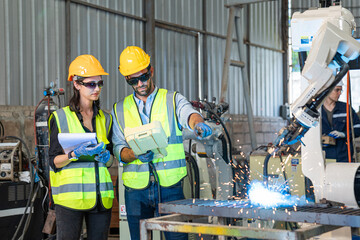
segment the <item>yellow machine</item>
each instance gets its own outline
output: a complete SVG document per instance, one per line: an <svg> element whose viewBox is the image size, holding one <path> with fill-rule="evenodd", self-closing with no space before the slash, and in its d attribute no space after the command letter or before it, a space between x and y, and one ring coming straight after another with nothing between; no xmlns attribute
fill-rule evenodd
<svg viewBox="0 0 360 240"><path fill-rule="evenodd" d="M305 179L302 171L301 156L299 155L295 156L287 155L280 159L278 156L269 158L268 168L268 172L269 182L276 182L282 184L286 184L284 179L286 179L291 195L297 195L300 197L305 195ZM250 181L255 180L263 181L263 172L264 166L265 154L254 154L250 156Z"/></svg>
<svg viewBox="0 0 360 240"><path fill-rule="evenodd" d="M295 155L286 155L281 157L281 160L279 156L271 157L268 163L268 181L271 183L283 184L287 184L289 187L290 194L294 196L295 195L301 197L307 194L306 189L306 183L305 177L302 171L302 159L300 154ZM264 171L264 162L266 155L265 153L258 153L256 152L250 156L250 163L249 161L250 173L249 179L250 181L254 180L263 181ZM337 161L334 159L326 159L326 164L334 163ZM286 183L284 182L286 177Z"/></svg>

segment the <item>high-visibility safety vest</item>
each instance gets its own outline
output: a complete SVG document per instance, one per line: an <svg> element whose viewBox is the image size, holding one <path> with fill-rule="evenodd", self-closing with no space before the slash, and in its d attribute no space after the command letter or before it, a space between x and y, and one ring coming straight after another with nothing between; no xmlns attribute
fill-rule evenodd
<svg viewBox="0 0 360 240"><path fill-rule="evenodd" d="M159 89L155 96L151 109L149 121L160 121L165 132L168 138L168 145L166 149L168 154L165 158L159 158L152 161L159 179L160 186L168 187L177 183L187 175L185 156L182 137L182 133L178 125L178 121L175 110L176 109L175 100L176 92L169 92L165 89ZM150 173L149 163L143 163L138 159L124 165L122 176L123 181L125 186L136 189L142 189L147 187L149 183ZM134 128L143 125L134 96L130 95L123 100L114 105L115 114L118 123L122 132L125 127Z"/></svg>
<svg viewBox="0 0 360 240"><path fill-rule="evenodd" d="M110 174L105 164L89 159L89 161L73 161L56 172L50 166L50 179L53 199L55 204L78 210L89 210L96 206L97 200L97 193L100 193L102 205L108 210L112 207L114 195L113 186ZM59 133L85 133L85 132L75 112L70 110L68 106L53 112L49 119L49 124L52 117L55 117ZM96 133L98 142L103 142L109 145L109 141L107 137L111 128L112 120L112 116L99 109L99 114L96 115Z"/></svg>

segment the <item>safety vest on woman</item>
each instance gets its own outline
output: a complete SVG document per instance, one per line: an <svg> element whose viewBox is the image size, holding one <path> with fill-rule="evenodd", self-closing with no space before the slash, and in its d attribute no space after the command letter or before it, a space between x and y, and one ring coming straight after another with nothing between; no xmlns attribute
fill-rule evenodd
<svg viewBox="0 0 360 240"><path fill-rule="evenodd" d="M174 185L187 175L184 147L183 146L182 133L179 128L178 121L175 110L176 109L175 100L176 92L169 92L165 89L159 89L155 96L151 109L149 121L160 121L165 132L168 138L168 145L166 149L168 155L164 158L159 158L152 161L159 179L160 186L166 187ZM122 177L125 186L136 189L142 189L148 186L150 176L149 163L143 163L138 159L124 165ZM116 103L114 107L117 120L122 132L125 127L134 128L143 125L133 94L118 103Z"/></svg>
<svg viewBox="0 0 360 240"><path fill-rule="evenodd" d="M82 210L88 210L95 207L97 199L97 193L100 192L102 204L106 209L110 209L112 207L114 195L112 182L110 174L105 164L92 160L86 161L86 157L84 161L74 161L56 171L50 167L50 180L53 199L55 204L73 209ZM49 120L49 123L52 117L55 117L59 133L85 133L85 132L75 112L70 110L68 106L58 110L52 114ZM104 142L105 144L109 144L107 137L111 128L112 120L111 115L110 115L100 110L96 117L96 133L98 142Z"/></svg>

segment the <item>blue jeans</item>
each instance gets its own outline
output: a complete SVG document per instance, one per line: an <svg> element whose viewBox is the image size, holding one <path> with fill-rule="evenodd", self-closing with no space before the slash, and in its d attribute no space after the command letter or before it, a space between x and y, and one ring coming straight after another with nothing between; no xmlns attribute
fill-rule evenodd
<svg viewBox="0 0 360 240"><path fill-rule="evenodd" d="M107 210L98 211L97 209L87 211L83 211L73 210L63 207L59 205L55 205L56 221L57 240L78 240L80 237L84 217L86 222L87 234L87 240L106 240L108 237L108 233L110 225L111 215L111 209Z"/></svg>
<svg viewBox="0 0 360 240"><path fill-rule="evenodd" d="M154 217L159 216L158 205L158 187L156 182L150 182L150 186L145 189L140 190L129 188L125 186L125 201L127 214L127 218L130 230L131 240L140 240L140 220ZM180 182L170 187L161 187L161 202L166 202L184 199L181 180ZM168 232L164 232L166 240L188 240L187 234L182 233Z"/></svg>

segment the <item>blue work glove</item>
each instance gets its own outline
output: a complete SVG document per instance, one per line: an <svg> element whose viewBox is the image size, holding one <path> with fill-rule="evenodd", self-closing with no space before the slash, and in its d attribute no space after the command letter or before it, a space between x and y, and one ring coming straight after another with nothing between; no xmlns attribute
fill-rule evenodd
<svg viewBox="0 0 360 240"><path fill-rule="evenodd" d="M102 142L94 146L94 144L90 142L85 142L87 143L84 143L75 149L74 148L74 153L78 159L81 156L85 155L92 156L96 154L100 154L103 150L104 146L104 143Z"/></svg>
<svg viewBox="0 0 360 240"><path fill-rule="evenodd" d="M154 152L153 152L150 150L145 153L137 156L135 157L140 160L140 161L144 163L151 162L153 160L154 156Z"/></svg>
<svg viewBox="0 0 360 240"><path fill-rule="evenodd" d="M331 132L328 134L331 138L332 137L336 139L339 138L345 138L345 133L338 131L335 130Z"/></svg>
<svg viewBox="0 0 360 240"><path fill-rule="evenodd" d="M107 150L105 150L103 151L99 154L95 156L95 160L99 162L101 162L105 164L110 160L110 152Z"/></svg>
<svg viewBox="0 0 360 240"><path fill-rule="evenodd" d="M212 130L210 126L209 126L203 122L200 122L195 125L194 129L196 136L201 139L211 135L212 134Z"/></svg>

